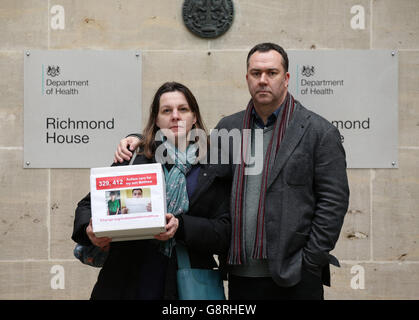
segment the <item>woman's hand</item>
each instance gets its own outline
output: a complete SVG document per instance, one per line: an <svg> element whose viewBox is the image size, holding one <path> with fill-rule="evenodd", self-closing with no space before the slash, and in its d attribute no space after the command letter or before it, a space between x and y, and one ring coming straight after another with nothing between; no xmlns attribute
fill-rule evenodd
<svg viewBox="0 0 419 320"><path fill-rule="evenodd" d="M131 151L133 151L139 146L140 140L138 137L134 136L130 136L121 140L114 155L114 163L120 162L121 164L125 160L129 161L133 155ZM129 150L128 148L129 145Z"/></svg>
<svg viewBox="0 0 419 320"><path fill-rule="evenodd" d="M166 216L167 223L165 227L166 230L167 231L154 236L155 239L162 241L166 241L174 236L177 230L179 225L179 221L173 214L169 213Z"/></svg>
<svg viewBox="0 0 419 320"><path fill-rule="evenodd" d="M91 218L89 224L86 229L86 233L93 244L98 247L105 251L109 249L109 246L112 239L107 237L96 237L94 233L93 232L92 224L92 220Z"/></svg>

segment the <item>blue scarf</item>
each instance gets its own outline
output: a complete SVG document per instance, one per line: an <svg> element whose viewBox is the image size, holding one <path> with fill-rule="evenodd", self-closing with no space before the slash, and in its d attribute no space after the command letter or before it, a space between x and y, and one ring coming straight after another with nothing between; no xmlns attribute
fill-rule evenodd
<svg viewBox="0 0 419 320"><path fill-rule="evenodd" d="M168 157L171 159L174 164L169 172L163 164L163 167L165 172L166 194L167 212L172 213L175 217L183 213L186 213L189 209L189 201L186 184L186 176L192 167L196 160L196 154L197 148L196 144L190 144L187 148L185 152L180 151L172 144L165 140L164 144L166 148ZM170 257L172 253L172 250L176 243L174 237L161 244L161 250L163 254Z"/></svg>

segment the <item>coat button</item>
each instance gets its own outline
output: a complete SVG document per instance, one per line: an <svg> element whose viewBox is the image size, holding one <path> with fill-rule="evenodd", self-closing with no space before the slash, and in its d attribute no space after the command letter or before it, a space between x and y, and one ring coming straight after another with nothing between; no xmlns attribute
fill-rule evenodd
<svg viewBox="0 0 419 320"><path fill-rule="evenodd" d="M207 174L208 173L203 173L203 177L204 175L206 178Z"/></svg>

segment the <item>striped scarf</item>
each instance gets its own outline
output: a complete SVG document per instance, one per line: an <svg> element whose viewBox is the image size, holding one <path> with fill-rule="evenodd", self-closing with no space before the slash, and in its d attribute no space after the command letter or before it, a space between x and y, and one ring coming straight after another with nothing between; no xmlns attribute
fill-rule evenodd
<svg viewBox="0 0 419 320"><path fill-rule="evenodd" d="M288 125L291 120L295 105L294 97L288 92L283 104L283 108L274 125L273 134L271 138L265 155L264 160L257 218L256 235L254 241L252 256L253 259L267 259L267 251L265 225L265 203L268 177L273 165ZM236 167L234 174L233 181L231 206L232 210L232 232L230 248L228 259L229 265L238 265L246 262L244 231L245 227L243 213L243 207L247 178L245 174L245 163L244 159L248 158L247 149L249 145L248 141L249 137L245 137L242 130L241 153L241 162ZM252 109L255 108L251 99L245 111L242 129L250 129L252 122Z"/></svg>

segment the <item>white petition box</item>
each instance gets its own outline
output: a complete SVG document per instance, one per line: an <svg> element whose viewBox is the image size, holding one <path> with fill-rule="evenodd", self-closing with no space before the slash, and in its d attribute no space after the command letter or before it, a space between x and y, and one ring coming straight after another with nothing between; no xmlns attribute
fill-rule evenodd
<svg viewBox="0 0 419 320"><path fill-rule="evenodd" d="M97 168L92 168L90 177L92 220L93 231L97 237L102 237L106 236L112 238L112 241L119 241L143 239L151 239L155 235L165 231L166 197L164 176L161 164L155 164L133 165L126 166Z"/></svg>

